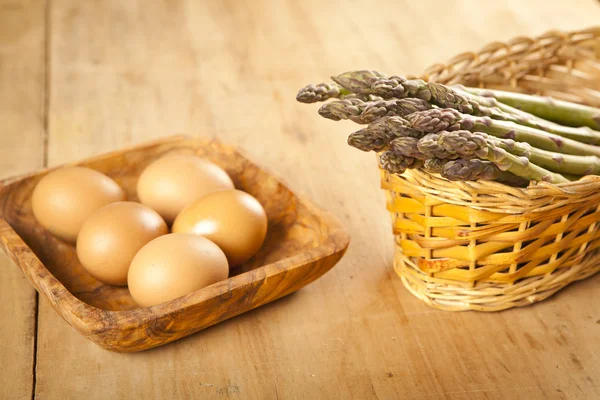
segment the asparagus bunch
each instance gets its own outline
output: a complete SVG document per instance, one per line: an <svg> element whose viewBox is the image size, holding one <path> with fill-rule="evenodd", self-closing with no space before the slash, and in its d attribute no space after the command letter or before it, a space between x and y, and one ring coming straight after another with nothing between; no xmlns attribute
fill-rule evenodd
<svg viewBox="0 0 600 400"><path fill-rule="evenodd" d="M493 162L501 171L508 171L516 175L529 180L544 181L555 183L563 183L569 181L561 175L550 171L530 162L526 156L518 156L506 150L508 146L499 141L490 140L486 134L462 130L450 132L446 131L429 134L418 140L418 149L428 158L449 159L467 159L476 158Z"/></svg>
<svg viewBox="0 0 600 400"><path fill-rule="evenodd" d="M600 130L600 110L596 108L555 99L548 97L531 96L519 93L509 92L497 90L491 90L471 88L466 88L461 86L460 88L465 91L476 95L495 99L499 102L550 121L564 125L575 127L587 126L592 129Z"/></svg>
<svg viewBox="0 0 600 400"><path fill-rule="evenodd" d="M500 170L493 162L476 159L465 160L459 159L457 160L448 161L443 164L442 169L437 172L447 179L454 181L472 181L481 179L484 180L495 180L512 186L523 187L527 186L528 181L511 173Z"/></svg>
<svg viewBox="0 0 600 400"><path fill-rule="evenodd" d="M399 98L413 97L423 99L442 108L454 108L461 112L478 116L488 116L499 120L515 122L522 125L540 129L568 138L591 144L600 144L600 131L594 131L587 126L583 127L573 127L556 124L501 102L492 97L484 97L468 91L460 87L451 88L435 82L427 82L418 79L412 80L397 76L385 77L378 73L371 71L352 71L333 77L334 81L342 87L362 95L375 95L384 98ZM596 110L592 117L598 117L600 110ZM536 104L532 99L531 103Z"/></svg>
<svg viewBox="0 0 600 400"><path fill-rule="evenodd" d="M514 154L527 157L535 164L555 172L560 172L571 175L579 175L600 174L600 147L584 144L566 139L558 140L549 139L541 133L529 128L522 130L514 130L512 126L504 127L496 121L490 120L477 121L472 118L465 118L455 110L449 109L434 109L422 112L417 112L403 118L395 116L381 119L369 125L361 134L362 138L378 139L379 149L395 137L409 136L418 137L428 134L443 131L468 130L474 132L486 133L497 138L496 145ZM576 154L563 154L559 152L565 149ZM547 151L547 147L556 151ZM537 147L528 144L538 144Z"/></svg>
<svg viewBox="0 0 600 400"><path fill-rule="evenodd" d="M460 87L448 87L441 84L395 76L388 77L375 71L353 71L333 77L334 82L307 86L298 93L297 100L310 103L334 99L320 107L319 114L333 120L350 120L366 127L349 135L348 144L363 151L379 152L380 165L391 173L399 174L410 168L421 168L432 173L438 173L450 180L496 180L518 185L528 181L545 181L555 183L563 183L587 174L600 174L600 132L592 129L600 126L600 110L565 102L559 102L533 96Z"/></svg>
<svg viewBox="0 0 600 400"><path fill-rule="evenodd" d="M440 172L442 176L450 180L457 181L470 181L478 179L491 180L497 179L502 175L502 171L493 162L480 160L481 159L460 159L449 161L444 164L442 169Z"/></svg>
<svg viewBox="0 0 600 400"><path fill-rule="evenodd" d="M561 175L553 173L530 162L526 156L518 156L506 150L512 147L507 143L491 139L485 133L474 133L467 131L444 131L437 133L430 133L419 139L412 137L400 137L393 140L388 144L387 149L380 157L380 166L392 173L403 173L406 169L419 168L425 159L428 163L427 169L435 168L448 178L454 180L494 179L499 177L501 171L508 171L527 180L547 181L554 183L563 183L569 181ZM443 160L458 160L458 163L447 163ZM482 159L488 162L481 164ZM527 154L526 150L522 153Z"/></svg>
<svg viewBox="0 0 600 400"><path fill-rule="evenodd" d="M300 90L297 96L298 101L306 103L311 103L325 101L332 98L343 98L353 94L350 91L334 83L321 83L315 85L311 84Z"/></svg>
<svg viewBox="0 0 600 400"><path fill-rule="evenodd" d="M390 100L376 100L366 101L360 98L344 98L346 99L333 101L325 104L319 109L319 114L323 117L337 121L342 120L350 120L360 124L367 124L385 116L396 115L404 116L419 111L430 110L432 106L424 100L410 98Z"/></svg>

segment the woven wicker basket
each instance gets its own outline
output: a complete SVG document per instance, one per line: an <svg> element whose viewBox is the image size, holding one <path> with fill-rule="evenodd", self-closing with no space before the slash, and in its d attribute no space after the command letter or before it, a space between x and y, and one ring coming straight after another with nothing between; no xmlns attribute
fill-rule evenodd
<svg viewBox="0 0 600 400"><path fill-rule="evenodd" d="M509 187L495 182L452 182L416 169L397 177L381 170L382 186L386 193L396 239L394 267L408 290L431 306L447 310L467 310L494 311L531 304L546 298L572 282L586 278L600 270L600 223L600 176L587 176L578 181L565 184L534 183L525 189ZM448 63L431 66L421 77L426 80L541 94L600 107L600 27L572 33L551 32L534 39L519 37L507 43L492 43L477 53L460 54Z"/></svg>

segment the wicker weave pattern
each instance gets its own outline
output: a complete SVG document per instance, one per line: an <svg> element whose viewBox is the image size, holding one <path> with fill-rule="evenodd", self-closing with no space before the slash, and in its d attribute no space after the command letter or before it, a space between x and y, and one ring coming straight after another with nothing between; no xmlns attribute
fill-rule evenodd
<svg viewBox="0 0 600 400"><path fill-rule="evenodd" d="M381 170L382 186L386 193L396 241L395 269L408 289L431 306L448 310L468 310L493 311L530 304L544 299L572 282L592 275L600 269L600 181L599 176L588 176L578 181L559 185L538 183L526 189L514 188L493 182L450 182L438 176L419 171L410 171L398 177ZM422 77L427 80L533 93L600 106L600 27L572 33L550 32L535 39L517 38L507 43L492 43L477 53L464 53L454 58L446 65L438 64L429 68Z"/></svg>

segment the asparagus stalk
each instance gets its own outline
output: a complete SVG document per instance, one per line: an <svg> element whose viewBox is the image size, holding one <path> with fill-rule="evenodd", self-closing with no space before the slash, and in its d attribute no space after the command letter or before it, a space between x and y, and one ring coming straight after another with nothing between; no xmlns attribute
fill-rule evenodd
<svg viewBox="0 0 600 400"><path fill-rule="evenodd" d="M447 179L455 181L461 180L462 181L489 180L493 180L510 185L510 186L525 187L528 185L528 181L509 172L500 170L495 164L489 161L485 161L478 159L457 159L459 160L446 161L440 174Z"/></svg>
<svg viewBox="0 0 600 400"><path fill-rule="evenodd" d="M464 88L465 91L484 97L494 98L500 102L523 111L560 124L576 127L586 126L593 129L600 129L600 109L570 102L555 99L551 97L530 96L525 94L496 90L492 90L472 88Z"/></svg>
<svg viewBox="0 0 600 400"><path fill-rule="evenodd" d="M430 158L426 160L425 161L423 167L427 172L434 173L440 173L442 172L445 165L450 160L435 158Z"/></svg>
<svg viewBox="0 0 600 400"><path fill-rule="evenodd" d="M357 98L351 98L349 99L337 100L324 104L318 111L322 117L337 121L344 119L351 120L358 123L363 123L361 119L361 114L367 106L367 102Z"/></svg>
<svg viewBox="0 0 600 400"><path fill-rule="evenodd" d="M412 98L404 98L406 99L385 100L370 102L361 115L363 121L370 123L383 117L396 115L401 116L408 115L420 111L424 111L432 108L431 104L424 100Z"/></svg>
<svg viewBox="0 0 600 400"><path fill-rule="evenodd" d="M484 161L479 159L468 159L446 160L431 158L425 161L422 168L430 173L438 173L450 180L476 180L481 179L488 180L492 180L512 186L519 187L527 187L528 181L509 172L502 171L494 164L488 161ZM476 171L482 171L481 175ZM486 164L478 164L480 163L488 163ZM495 170L491 171L492 167ZM464 168L468 168L466 171Z"/></svg>
<svg viewBox="0 0 600 400"><path fill-rule="evenodd" d="M472 181L480 179L487 180L496 180L509 183L515 186L526 186L528 181L514 175L514 174L500 170L493 162L476 159L468 159L444 160L435 158L427 159L422 166L418 159L408 157L400 153L393 151L386 151L380 157L380 165L385 169L392 173L399 174L403 173L407 169L413 169L421 166L430 173L439 173L447 179L452 180Z"/></svg>
<svg viewBox="0 0 600 400"><path fill-rule="evenodd" d="M305 103L313 103L327 100L331 98L341 98L353 94L350 91L335 83L321 83L316 85L312 84L308 85L299 91L296 97L297 101Z"/></svg>
<svg viewBox="0 0 600 400"><path fill-rule="evenodd" d="M371 85L381 78L385 78L385 75L377 71L367 70L361 70L357 71L351 71L332 77L332 79L340 86L353 93L362 94L362 95L373 94L371 90ZM395 97L393 96L389 96L388 98Z"/></svg>
<svg viewBox="0 0 600 400"><path fill-rule="evenodd" d="M565 154L561 154L532 147L528 143L516 142L510 139L497 139L487 138L489 142L505 150L514 155L528 158L533 163L541 167L551 171L560 173L564 176L569 176L570 181L573 176L590 175L600 175L600 158L596 156L582 156Z"/></svg>
<svg viewBox="0 0 600 400"><path fill-rule="evenodd" d="M409 80L403 77L393 76L388 78L383 76L377 79L377 74L383 75L372 71L350 71L333 78L340 85L353 92L363 94L373 94L384 98L403 98L410 97L423 99L442 108L453 108L463 113L479 116L489 116L496 120L509 121L522 125L544 130L563 137L590 144L600 144L600 132L592 130L588 127L576 128L555 124L490 98L483 97L475 94L469 93L467 89L451 88L435 82L426 82L422 80Z"/></svg>
<svg viewBox="0 0 600 400"><path fill-rule="evenodd" d="M428 134L422 137L417 144L420 152L427 158L435 158L444 160L455 159L459 158L461 156L453 149L448 150L442 145L441 138L444 133L444 132L432 133Z"/></svg>
<svg viewBox="0 0 600 400"><path fill-rule="evenodd" d="M406 157L410 157L423 160L427 159L424 154L419 151L418 145L419 139L410 137L400 137L391 141L388 147L391 151L402 155Z"/></svg>
<svg viewBox="0 0 600 400"><path fill-rule="evenodd" d="M594 155L586 156L563 154L531 147L528 143L511 140L518 135L507 135L503 138L499 135L488 137L482 131L489 130L489 126L485 124L472 124L459 119L461 115L455 110L449 109L433 109L428 111L411 114L404 118L396 117L387 117L370 124L368 128L359 131L370 136L372 141L376 139L380 149L397 138L409 137L416 138L424 137L428 132L435 133L445 130L452 131L466 127L482 136L494 145L515 155L525 157L535 164L551 171L577 176L593 174L600 175L600 158ZM421 146L436 145L439 136L432 136L422 142ZM435 147L433 153L424 146L422 150L429 158L439 149ZM441 154L446 158L452 158L454 155ZM576 141L577 146L590 146L581 144Z"/></svg>
<svg viewBox="0 0 600 400"><path fill-rule="evenodd" d="M506 139L513 139L519 142L526 142L539 149L566 154L586 156L600 156L600 147L583 143L551 134L541 130L515 124L510 122L494 120L486 117L475 117L461 114L454 109L433 109L428 111L415 113L406 117L409 127L416 131L431 133L443 130L454 130L463 129L473 131L484 132L496 137Z"/></svg>
<svg viewBox="0 0 600 400"><path fill-rule="evenodd" d="M435 82L428 82L418 79L410 80L404 77L394 76L388 78L384 77L375 80L371 75L369 79L364 81L360 93L365 94L370 93L384 98L419 98L443 108L453 108L461 112L478 116L490 116L496 119L518 122L530 116L518 110L514 110L514 115L507 109L503 110L499 107L500 103L465 92L451 88ZM364 79L363 71L348 72L337 77L339 82L343 87L348 81L352 83L351 87L356 88L360 86L356 83ZM366 88L370 82L370 89Z"/></svg>
<svg viewBox="0 0 600 400"><path fill-rule="evenodd" d="M414 129L410 122L406 119L398 116L393 116L389 117L385 117L377 120L368 125L367 130L377 137L388 143L396 137L411 137L418 138L423 137L425 133ZM408 115L414 115L414 113Z"/></svg>
<svg viewBox="0 0 600 400"><path fill-rule="evenodd" d="M580 156L564 154L559 154L535 148L530 148L530 161L542 167L552 171L561 173L565 176L600 175L600 158L596 156Z"/></svg>
<svg viewBox="0 0 600 400"><path fill-rule="evenodd" d="M510 122L547 131L558 135L585 143L600 144L600 132L595 132L588 129L572 128L554 124L489 98L481 97L460 89L457 90L435 82L425 82L421 80L408 80L402 77L393 77L388 79L382 78L373 83L371 92L385 98L392 96L399 98L404 96L421 98L431 102L442 108L452 108L458 111L475 116L488 116L496 120Z"/></svg>
<svg viewBox="0 0 600 400"><path fill-rule="evenodd" d="M337 100L324 104L319 110L319 114L323 117L337 121L348 119L360 124L367 124L373 122L382 117L393 115L407 115L419 111L423 111L431 109L431 105L424 100L407 98L408 99L367 101L357 98L348 98L341 100Z"/></svg>
<svg viewBox="0 0 600 400"><path fill-rule="evenodd" d="M349 135L348 140L349 145L358 149L365 152L382 150L387 145L388 141L385 141L373 135L369 130L365 128Z"/></svg>
<svg viewBox="0 0 600 400"><path fill-rule="evenodd" d="M495 98L481 96L470 93L471 89L461 86L457 86L457 91L492 109L496 109L501 110L502 114L492 115L492 118L508 121L516 122L522 125L539 129L567 138L589 144L600 145L600 131L596 131L587 126L581 126L576 127L561 125L511 106L499 101ZM509 114L511 116L506 118Z"/></svg>
<svg viewBox="0 0 600 400"><path fill-rule="evenodd" d="M400 174L406 171L406 169L414 169L423 165L423 161L415 158L409 157L404 156L394 151L389 150L382 153L379 158L379 162L382 169L386 170L391 173Z"/></svg>
<svg viewBox="0 0 600 400"><path fill-rule="evenodd" d="M388 78L377 72L371 71L350 71L331 78L338 84L352 92L364 95L371 94L387 99L394 98L402 99L407 98L418 98L444 108L454 108L464 113L489 116L497 113L500 117L503 113L499 110L493 110L472 100L467 96L441 84L432 82L426 82L422 80L409 80L403 77L395 76Z"/></svg>
<svg viewBox="0 0 600 400"><path fill-rule="evenodd" d="M463 158L470 156L493 162L503 171L508 171L527 180L540 181L545 181L553 183L564 183L570 181L560 174L551 172L532 163L525 157L519 157L512 154L488 141L484 135L464 130L458 131L450 132L444 131L438 134L430 134L419 140L419 144L431 135L437 135L437 143L440 150L439 155L445 153L459 155ZM429 142L429 148L430 150L434 147ZM444 158L437 155L433 155L438 158Z"/></svg>
<svg viewBox="0 0 600 400"><path fill-rule="evenodd" d="M503 172L493 163L494 162L477 159L459 159L455 160L449 161L442 167L441 175L447 179L453 181L474 181L479 179L486 180L495 180L501 176Z"/></svg>

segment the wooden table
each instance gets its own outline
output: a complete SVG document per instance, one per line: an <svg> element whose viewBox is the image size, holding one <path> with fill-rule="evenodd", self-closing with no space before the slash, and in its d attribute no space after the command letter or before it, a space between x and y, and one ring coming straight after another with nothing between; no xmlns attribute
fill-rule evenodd
<svg viewBox="0 0 600 400"><path fill-rule="evenodd" d="M424 67L467 50L475 50L491 40L505 40L517 35L536 35L553 28L578 29L600 22L600 4L595 0L417 1L362 2L354 1L151 1L0 0L0 174L7 176L74 160L174 133L217 137L245 149L253 158L285 178L291 187L331 211L348 227L353 239L346 257L326 276L294 295L167 346L139 354L112 354L87 341L58 317L46 301L40 300L18 269L0 255L0 399L139 399L216 398L249 399L585 399L600 398L600 326L598 276L573 285L540 305L493 314L443 312L429 308L407 293L391 268L393 240L374 158L345 145L345 137L355 126L321 119L316 108L299 104L293 99L300 86L349 69L370 68L392 73L419 73Z"/></svg>

